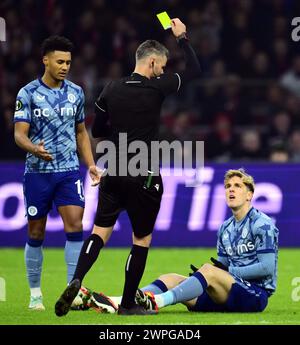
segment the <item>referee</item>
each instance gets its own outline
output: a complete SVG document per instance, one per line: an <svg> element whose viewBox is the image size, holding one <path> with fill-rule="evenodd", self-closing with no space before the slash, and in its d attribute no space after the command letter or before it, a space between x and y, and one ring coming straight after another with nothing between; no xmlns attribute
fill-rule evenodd
<svg viewBox="0 0 300 345"><path fill-rule="evenodd" d="M122 158L125 152L128 162L131 156L119 140L119 134L127 134L127 145L138 140L144 142L150 151L151 142L158 140L158 135L161 106L166 96L179 90L182 85L200 75L200 67L197 57L186 36L186 26L177 18L171 20L171 28L179 46L184 52L186 67L182 73L163 74L168 58L168 50L161 44L154 40L147 40L140 45L136 52L136 66L132 75L107 84L95 103L96 116L92 131L93 137L108 137L118 149L118 156ZM118 314L125 315L139 315L152 314L157 312L146 310L135 302L135 295L145 268L148 251L151 241L153 228L160 208L160 204L163 192L163 186L160 174L155 174L150 154L143 158L147 160L147 171L137 176L122 174L119 168L114 177L109 172L101 178L98 206L92 233L88 239L84 242L73 279L56 303L55 308L56 315L61 316L67 313L73 300L79 291L83 278L96 260L102 247L106 244L110 237L117 219L122 209L127 211L133 230L133 245L125 266L125 281L121 304L118 310ZM115 164L120 168L120 158Z"/></svg>

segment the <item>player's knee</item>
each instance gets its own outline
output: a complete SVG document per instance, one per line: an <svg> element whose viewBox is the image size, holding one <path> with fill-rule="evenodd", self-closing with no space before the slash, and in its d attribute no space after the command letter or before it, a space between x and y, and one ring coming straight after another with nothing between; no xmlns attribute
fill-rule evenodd
<svg viewBox="0 0 300 345"><path fill-rule="evenodd" d="M209 271L209 272L213 270L214 266L213 265L209 263L206 263L202 265L199 269L199 271L201 270L205 271Z"/></svg>
<svg viewBox="0 0 300 345"><path fill-rule="evenodd" d="M75 220L70 220L67 222L65 222L65 231L72 232L78 232L82 230L83 229L82 220L80 219L73 219Z"/></svg>
<svg viewBox="0 0 300 345"><path fill-rule="evenodd" d="M29 229L28 234L29 238L35 240L44 240L45 231L43 229L35 228L33 229Z"/></svg>
<svg viewBox="0 0 300 345"><path fill-rule="evenodd" d="M198 271L207 279L211 281L214 279L215 275L215 267L212 265L208 263L206 263L200 267Z"/></svg>
<svg viewBox="0 0 300 345"><path fill-rule="evenodd" d="M152 234L150 234L146 236L142 237L137 237L134 233L133 235L133 244L146 247L150 247L151 242L152 238Z"/></svg>
<svg viewBox="0 0 300 345"><path fill-rule="evenodd" d="M175 273L166 273L168 274L164 274L160 275L158 279L164 282L165 283L169 281L167 280L173 279L177 276L176 275Z"/></svg>
<svg viewBox="0 0 300 345"><path fill-rule="evenodd" d="M166 286L169 289L173 288L178 285L183 281L187 278L186 277L179 275L175 273L170 273L166 274L160 275L158 279L162 281Z"/></svg>

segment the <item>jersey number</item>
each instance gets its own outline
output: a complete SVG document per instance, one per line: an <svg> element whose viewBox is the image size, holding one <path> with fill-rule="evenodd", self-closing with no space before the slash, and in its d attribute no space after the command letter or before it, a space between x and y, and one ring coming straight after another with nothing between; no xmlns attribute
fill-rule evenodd
<svg viewBox="0 0 300 345"><path fill-rule="evenodd" d="M84 194L82 181L79 178L75 183L77 186L77 192L81 200L84 200Z"/></svg>

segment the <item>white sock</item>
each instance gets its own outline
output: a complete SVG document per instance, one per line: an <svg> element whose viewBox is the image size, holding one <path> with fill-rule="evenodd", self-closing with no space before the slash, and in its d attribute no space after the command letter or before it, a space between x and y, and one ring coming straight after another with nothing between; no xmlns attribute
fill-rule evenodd
<svg viewBox="0 0 300 345"><path fill-rule="evenodd" d="M42 293L40 287L36 287L38 288L30 288L30 292L32 297L37 297L42 296Z"/></svg>
<svg viewBox="0 0 300 345"><path fill-rule="evenodd" d="M163 294L157 294L159 295L154 295L156 303L159 309L165 306L164 300L161 295Z"/></svg>
<svg viewBox="0 0 300 345"><path fill-rule="evenodd" d="M116 306L119 307L117 306L121 304L122 296L109 296L109 297Z"/></svg>

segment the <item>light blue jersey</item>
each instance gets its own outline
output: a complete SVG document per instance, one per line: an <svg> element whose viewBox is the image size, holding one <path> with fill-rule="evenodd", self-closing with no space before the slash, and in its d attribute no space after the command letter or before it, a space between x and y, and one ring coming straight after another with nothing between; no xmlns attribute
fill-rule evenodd
<svg viewBox="0 0 300 345"><path fill-rule="evenodd" d="M274 270L267 276L257 279L246 279L268 290L272 293L276 289L277 277L278 245L278 230L269 217L265 214L252 207L247 214L241 221L237 222L233 216L224 222L221 226L218 233L217 251L220 259L229 266L229 272L239 271L238 267L243 268L244 272L246 267L252 268L258 266L259 259L272 253L275 255L275 261Z"/></svg>
<svg viewBox="0 0 300 345"><path fill-rule="evenodd" d="M53 157L53 161L47 162L29 153L26 158L25 173L37 172L41 173L73 171L79 169L79 162L77 154L76 135L76 124L80 123L84 121L84 94L81 87L65 79L60 88L50 88L43 83L41 79L36 79L25 86L21 88L17 96L16 107L14 118L14 122L26 122L30 124L29 137L33 144L37 144L44 139L46 149Z"/></svg>

